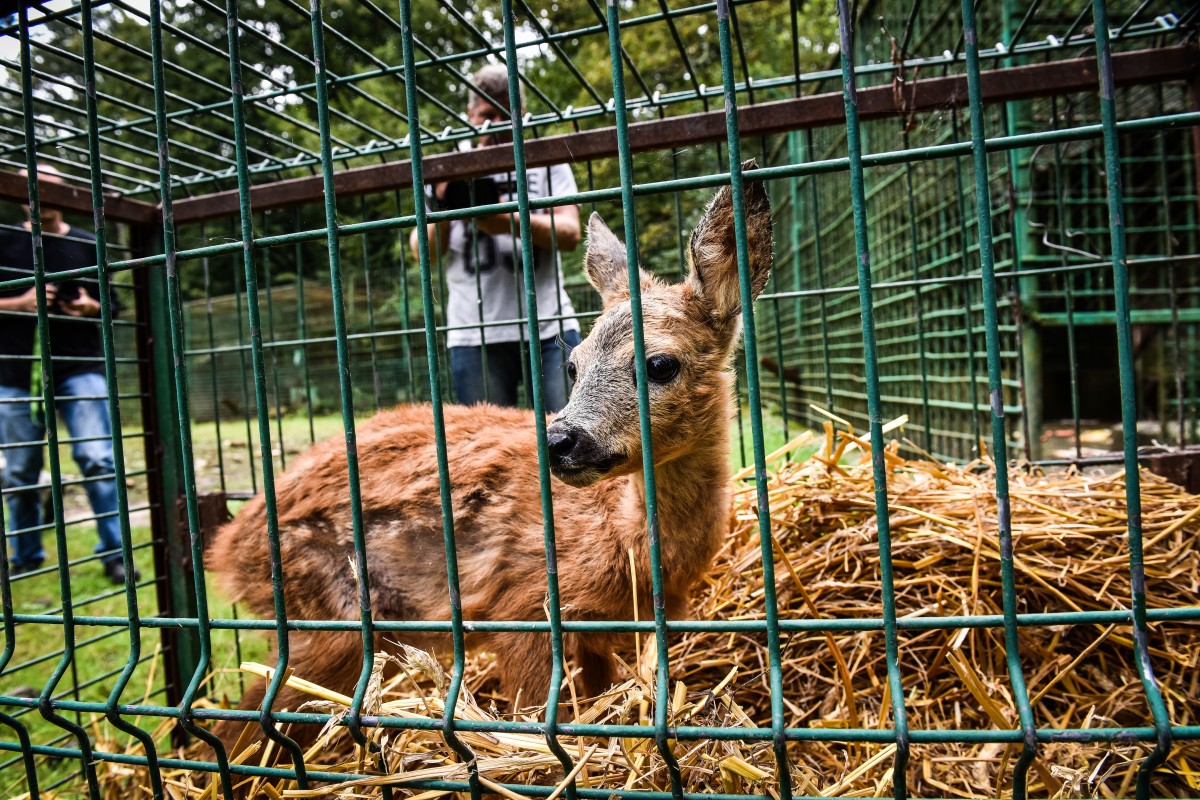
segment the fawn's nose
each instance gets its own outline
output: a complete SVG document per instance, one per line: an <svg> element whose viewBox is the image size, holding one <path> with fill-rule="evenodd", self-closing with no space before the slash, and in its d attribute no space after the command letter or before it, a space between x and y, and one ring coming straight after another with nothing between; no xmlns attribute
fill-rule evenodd
<svg viewBox="0 0 1200 800"><path fill-rule="evenodd" d="M573 486L586 486L605 476L617 465L625 460L624 454L607 450L586 430L556 420L547 428L548 464L557 478Z"/></svg>
<svg viewBox="0 0 1200 800"><path fill-rule="evenodd" d="M556 462L560 462L570 455L577 443L576 431L565 427L556 429L552 426L547 433L547 446L551 459Z"/></svg>

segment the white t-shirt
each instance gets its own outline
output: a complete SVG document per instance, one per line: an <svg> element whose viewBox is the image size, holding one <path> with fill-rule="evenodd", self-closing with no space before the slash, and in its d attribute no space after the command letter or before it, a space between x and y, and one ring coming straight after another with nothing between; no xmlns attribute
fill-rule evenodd
<svg viewBox="0 0 1200 800"><path fill-rule="evenodd" d="M456 220L451 222L446 273L448 297L447 323L453 328L447 332L447 346L477 346L483 342L510 342L528 338L526 316L520 237L504 234L492 236L479 231L470 220ZM549 249L534 247L534 259L537 305L540 324L540 339L550 339L562 330L579 330L572 306L564 287L559 254ZM527 172L530 199L576 194L577 185L569 165L533 168ZM498 183L500 203L517 200L515 175L506 173L490 176ZM478 327L481 321L521 320L519 324L484 327ZM531 209L531 214L550 214L549 209ZM562 322L547 317L570 316ZM473 244L475 257L469 258ZM456 328L464 325L477 327Z"/></svg>

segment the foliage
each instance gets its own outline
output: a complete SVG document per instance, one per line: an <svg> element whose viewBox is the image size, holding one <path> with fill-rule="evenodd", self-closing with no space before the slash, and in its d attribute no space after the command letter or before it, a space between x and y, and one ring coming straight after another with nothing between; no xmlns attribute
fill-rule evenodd
<svg viewBox="0 0 1200 800"><path fill-rule="evenodd" d="M246 104L248 166L256 183L311 174L315 166L291 166L289 159L314 160L319 148L312 27L306 6L292 0L257 0L237 5L243 30L237 39ZM237 188L226 14L218 0L165 0L162 7L172 170L178 196ZM323 7L325 64L333 81L329 88L331 132L339 168L407 157L408 129L398 9L368 0L328 0ZM611 98L613 81L602 7L593 0L562 0L538 6L514 0L515 27L529 113L544 120L562 109L594 106L596 113L577 123L583 128L613 125L613 116L599 107ZM148 11L137 3L98 7L95 18L98 104L101 126L120 126L102 133L107 183L150 200L158 189ZM503 24L497 1L460 10L436 0L412 0L419 74L420 118L426 133L459 127L470 73L503 52ZM622 3L623 43L627 55L626 91L630 99L721 85L721 68L715 11L678 17L671 23L637 21L667 8L665 1L655 5ZM794 40L791 3L760 2L734 6L735 80L793 75L796 57L805 72L827 66L836 32L833 0L815 0L796 15ZM42 139L78 134L86 129L82 98L82 35L76 15L34 27L34 63ZM680 236L688 230L708 192L649 197L637 201L638 234L645 266L669 273L679 271ZM724 149L681 145L676 151L637 157L634 178L640 182L711 173L725 169ZM316 207L255 218L256 235L324 226L323 209ZM344 222L397 216L397 196L390 194L339 202L339 216ZM240 239L235 218L179 229L180 247ZM619 186L617 159L574 165L580 189ZM82 175L86 162L86 140L77 135L44 157L68 174ZM365 263L386 264L398 260L395 238L374 237L367 259L346 258L342 268L352 274ZM328 274L324 242L304 245L304 258L287 271L318 279ZM713 99L635 108L630 121L705 110ZM207 292L220 295L236 289L235 269L209 269ZM191 297L205 292L203 269L184 269L184 289ZM777 99L794 91L791 85L743 95L744 100ZM529 132L536 136L567 132L575 125L544 121ZM19 91L19 74L11 68L0 82ZM15 131L0 129L0 143L20 143ZM614 205L599 210L616 226L621 219ZM350 83L336 78L373 72L379 75ZM578 253L566 262L569 276L578 269ZM450 145L429 143L425 152L445 151ZM352 155L352 148L377 152L371 156ZM342 247L357 252L361 244L345 242Z"/></svg>

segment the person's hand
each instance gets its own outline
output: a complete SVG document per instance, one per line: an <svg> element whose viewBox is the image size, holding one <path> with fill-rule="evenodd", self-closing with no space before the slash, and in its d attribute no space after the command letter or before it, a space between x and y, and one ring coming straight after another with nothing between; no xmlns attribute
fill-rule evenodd
<svg viewBox="0 0 1200 800"><path fill-rule="evenodd" d="M511 233L515 235L519 234L520 228L518 216L514 213L504 213L477 218L474 222L480 231L489 235L497 235Z"/></svg>
<svg viewBox="0 0 1200 800"><path fill-rule="evenodd" d="M37 309L36 287L30 287L27 291L13 299L13 303L11 310L28 313L35 313ZM45 285L45 291L47 306L52 306L56 300L57 288L54 284L49 283Z"/></svg>
<svg viewBox="0 0 1200 800"><path fill-rule="evenodd" d="M444 199L449 182L443 181L434 184L434 196L440 201Z"/></svg>
<svg viewBox="0 0 1200 800"><path fill-rule="evenodd" d="M59 302L59 307L65 315L77 317L95 317L100 315L100 304L96 299L91 297L85 288L80 287L78 297L73 300L63 300Z"/></svg>

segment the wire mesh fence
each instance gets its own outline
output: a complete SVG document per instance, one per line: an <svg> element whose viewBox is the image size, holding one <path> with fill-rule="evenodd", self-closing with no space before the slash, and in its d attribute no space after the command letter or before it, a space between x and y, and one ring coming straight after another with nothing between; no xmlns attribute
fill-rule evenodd
<svg viewBox="0 0 1200 800"><path fill-rule="evenodd" d="M764 2L491 4L467 9L447 0L179 3L21 3L0 29L0 192L7 200L0 267L5 479L0 735L0 782L35 797L68 787L101 797L112 766L131 769L150 795L360 791L369 784L384 793L602 797L614 790L588 773L586 743L657 759L658 776L618 787L628 797L841 795L870 773L876 797L959 790L928 779L930 746L997 745L985 779L1013 797L1086 791L1048 769L1038 752L1062 742L1138 745L1136 776L1110 795L1186 794L1197 694L1174 678L1179 658L1158 638L1200 620L1200 606L1156 601L1154 587L1190 562L1147 572L1143 549L1197 525L1195 515L1143 518L1139 463L1159 450L1197 444L1200 135L1196 7L1168 2ZM674 536L728 525L702 516L726 500L731 470L748 481L742 514L764 576L792 570L777 527L789 502L768 476L769 453L831 419L860 430L878 584L867 615L802 618L770 579L753 588L762 616L688 619L687 570L704 571L712 552L680 561ZM1070 466L1126 475L1110 533L1123 543L1106 582L1129 583L1128 605L1028 607L1010 488L1038 470ZM910 524L888 484L906 485L899 456L971 463L995 512L979 527L997 568L989 614L952 604L913 613L899 600L921 573L893 533ZM1100 624L1120 631L1143 708L1135 721L1050 718L1039 711L1028 637ZM602 573L580 594L578 576L607 562L577 542L606 511L580 507L568 470L596 384L623 394L626 476L636 533L629 541L634 576ZM986 725L910 726L932 693L913 664L914 636L996 629L998 712ZM877 720L819 725L798 707L789 658L813 636L859 629L875 636ZM688 655L673 645L695 631L757 641L762 700L749 719L681 714ZM450 667L438 710L391 712L378 696L382 658L400 643L434 643ZM579 714L576 690L621 647L637 653L642 710L620 717ZM541 710L463 718L471 651L496 651L492 674L537 673L537 697L494 696ZM545 764L520 783L496 784L486 770L495 742L526 733L545 737ZM708 460L681 466L673 431L705 417L705 392L734 397ZM511 497L526 573L508 584L509 550L487 548L475 516ZM684 317L663 325L664 288L646 275L726 298L698 331ZM386 748L414 730L435 733L462 768L431 776ZM689 372L709 336L740 341L729 381ZM330 720L363 749L333 769L304 750ZM805 772L803 748L845 747L838 779ZM740 742L759 759L698 766L704 742ZM622 373L586 377L620 318ZM773 208L774 258L769 283L760 258L763 202ZM299 706L293 678L317 680L334 705ZM398 558L381 543L418 526L426 538ZM509 391L521 413L459 408ZM717 475L681 516L679 487ZM388 423L426 449L392 451ZM669 418L663 386L692 385ZM725 254L728 273L702 273L711 247ZM37 452L48 474L16 474ZM483 64L513 65L490 84Z"/></svg>

